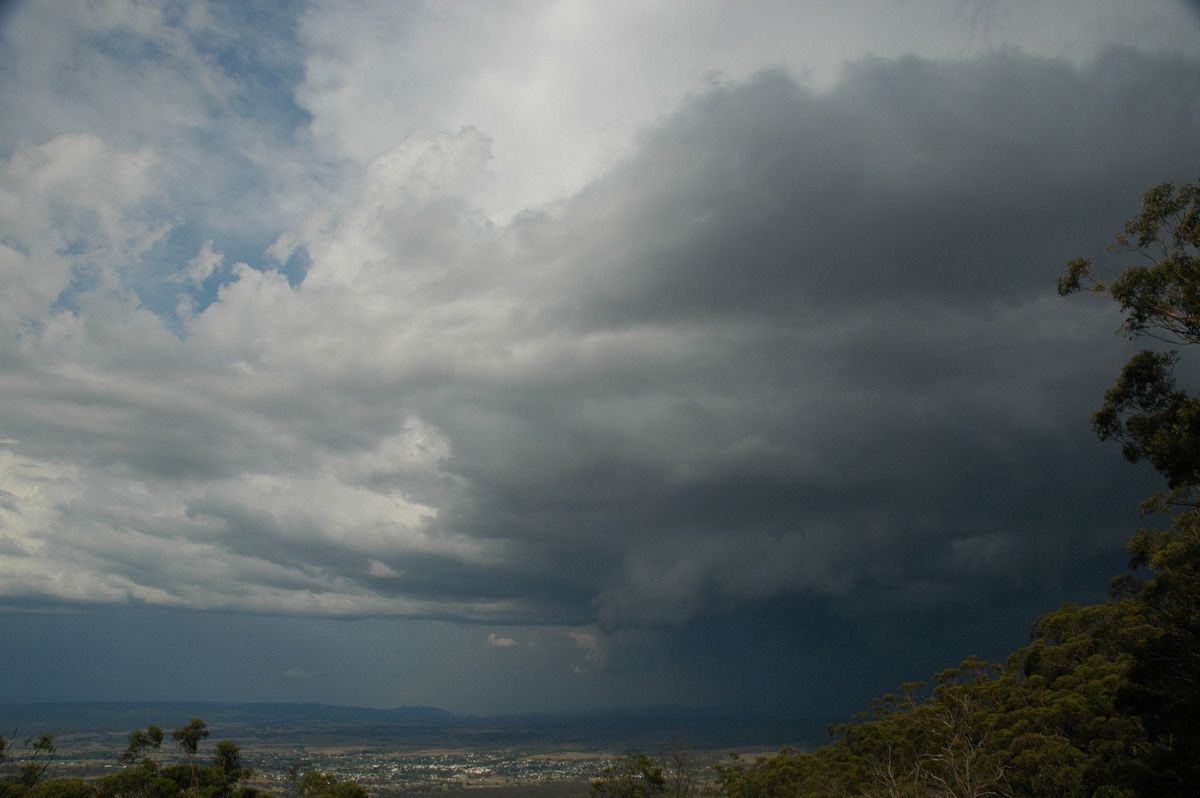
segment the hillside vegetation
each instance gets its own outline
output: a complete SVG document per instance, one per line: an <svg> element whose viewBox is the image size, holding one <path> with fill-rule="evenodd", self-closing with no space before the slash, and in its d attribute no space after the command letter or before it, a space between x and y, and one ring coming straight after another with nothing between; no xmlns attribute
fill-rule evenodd
<svg viewBox="0 0 1200 798"><path fill-rule="evenodd" d="M179 798L183 796L202 796L206 798L265 798L269 794L242 783L255 775L254 769L242 763L240 746L229 740L217 741L210 765L198 761L200 743L209 736L208 726L201 718L193 718L188 724L172 731L170 737L186 760L182 763L161 764L159 758L166 736L161 728L154 724L129 733L127 749L118 757L126 766L118 772L95 779L43 779L57 747L51 734L19 741L0 737L0 765L7 766L0 780L0 798ZM355 781L341 782L330 774L296 769L291 775L292 793L299 798L367 798L367 792Z"/></svg>

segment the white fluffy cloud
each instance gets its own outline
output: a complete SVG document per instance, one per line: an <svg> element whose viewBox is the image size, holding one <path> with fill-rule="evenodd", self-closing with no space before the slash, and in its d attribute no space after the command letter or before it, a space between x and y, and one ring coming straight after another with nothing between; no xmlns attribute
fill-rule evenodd
<svg viewBox="0 0 1200 798"><path fill-rule="evenodd" d="M770 0L749 9L719 0L618 1L598 4L569 0L522 0L504 4L403 2L378 4L313 3L304 16L299 33L310 52L297 100L312 116L311 131L323 148L361 163L388 151L410 134L428 135L472 125L494 138L497 160L491 169L493 180L477 201L499 220L571 194L630 151L642 129L660 122L687 95L703 90L710 81L740 81L765 68L786 68L810 85L826 89L835 83L845 62L867 55L895 57L914 52L931 57L968 58L1014 45L1037 55L1067 55L1082 63L1106 45L1191 48L1187 11L1175 2L1142 3L1135 15L1119 0L1092 3L1085 15L1072 0L963 3L959 0L874 0L856 5L855 15L837 14L820 1Z"/></svg>
<svg viewBox="0 0 1200 798"><path fill-rule="evenodd" d="M149 147L131 152L115 151L99 138L90 134L60 135L41 145L20 144L0 168L0 254L4 267L0 272L6 340L10 346L20 324L41 322L53 314L53 305L68 295L74 283L84 290L118 293L125 289L120 273L124 266L135 262L168 231L170 224L155 218L149 206L161 197L156 173L162 168L159 159Z"/></svg>

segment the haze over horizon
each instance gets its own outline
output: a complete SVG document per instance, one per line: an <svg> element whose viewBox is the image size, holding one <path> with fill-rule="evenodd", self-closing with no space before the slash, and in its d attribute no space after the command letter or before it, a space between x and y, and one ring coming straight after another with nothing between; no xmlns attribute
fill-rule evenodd
<svg viewBox="0 0 1200 798"><path fill-rule="evenodd" d="M433 706L468 715L677 702L849 716L879 694L975 655L998 660L1023 643L1031 620L1063 603L1102 601L1156 478L1092 436L1088 416L1135 346L1117 336L1116 308L1054 292L1065 262L1081 255L1118 265L1108 247L1149 187L1200 177L1200 4L1178 0L871 0L841 9L813 1L633 0L191 2L44 0L3 5L0 21L0 636L8 643L0 703L91 700L310 702L368 707Z"/></svg>

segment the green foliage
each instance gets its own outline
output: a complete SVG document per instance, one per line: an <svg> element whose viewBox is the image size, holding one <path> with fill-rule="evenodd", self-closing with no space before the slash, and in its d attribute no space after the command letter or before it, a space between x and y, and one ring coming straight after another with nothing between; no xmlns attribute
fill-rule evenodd
<svg viewBox="0 0 1200 798"><path fill-rule="evenodd" d="M96 784L78 779L71 780L60 779L42 782L30 789L27 794L28 798L98 798L99 790Z"/></svg>
<svg viewBox="0 0 1200 798"><path fill-rule="evenodd" d="M676 798L690 798L708 793L711 787L710 769L707 764L707 758L681 740L666 746L660 761L663 770L665 793Z"/></svg>
<svg viewBox="0 0 1200 798"><path fill-rule="evenodd" d="M1165 182L1143 195L1140 215L1126 222L1123 235L1118 235L1115 249L1137 255L1144 263L1125 270L1108 283L1095 279L1093 262L1080 258L1068 264L1067 272L1058 282L1059 293L1066 295L1083 290L1117 301L1125 318L1121 329L1132 338L1144 335L1188 344L1200 342L1200 232L1200 187L1190 184L1178 186Z"/></svg>
<svg viewBox="0 0 1200 798"><path fill-rule="evenodd" d="M1093 428L1101 439L1121 441L1124 456L1132 462L1147 461L1167 479L1168 488L1175 489L1200 482L1200 401L1175 387L1174 368L1178 360L1178 353L1143 351L1132 358L1124 367L1117 381L1105 394L1103 407L1093 414Z"/></svg>
<svg viewBox="0 0 1200 798"><path fill-rule="evenodd" d="M40 780L56 747L50 735L26 738L21 746L0 735L0 798L194 798L271 798L268 794L241 783L257 774L243 762L240 747L232 741L222 740L216 743L211 766L199 767L195 761L201 741L210 735L203 719L195 718L186 725L173 731L172 736L187 761L161 765L155 755L166 736L161 728L155 725L129 733L127 748L118 756L125 768L94 780ZM355 781L340 782L334 775L311 770L302 774L294 767L292 777L298 795L304 798L368 798L368 792Z"/></svg>
<svg viewBox="0 0 1200 798"><path fill-rule="evenodd" d="M667 789L663 769L642 753L630 753L605 768L600 778L594 781L589 793L592 798L641 798L648 796L665 794Z"/></svg>
<svg viewBox="0 0 1200 798"><path fill-rule="evenodd" d="M178 728L172 731L172 738L189 759L195 756L200 742L210 735L204 720L194 717L186 726Z"/></svg>
<svg viewBox="0 0 1200 798"><path fill-rule="evenodd" d="M663 747L661 754L653 759L641 753L633 752L618 758L605 767L600 777L592 782L590 796L623 796L627 798L658 795L682 798L712 794L713 782L707 757L679 740Z"/></svg>
<svg viewBox="0 0 1200 798"><path fill-rule="evenodd" d="M749 764L737 753L731 754L729 762L716 764L717 782L721 794L734 798L782 798L809 794L809 789L814 783L820 784L824 775L817 758L806 754L798 754L788 748L772 757L759 757Z"/></svg>
<svg viewBox="0 0 1200 798"><path fill-rule="evenodd" d="M313 798L327 794L337 783L336 777L332 774L324 773L314 770L309 770L298 776L295 783L298 795L304 798Z"/></svg>
<svg viewBox="0 0 1200 798"><path fill-rule="evenodd" d="M1115 249L1136 254L1142 262L1107 282L1096 280L1094 263L1084 259L1072 261L1057 285L1063 295L1084 291L1112 299L1120 306L1124 319L1121 329L1131 338L1146 337L1178 344L1200 344L1200 187L1189 184L1177 187L1167 182L1144 194L1141 213L1126 223L1123 234L1118 236ZM1093 414L1093 426L1100 438L1121 441L1125 456L1133 462L1147 461L1167 479L1169 490L1200 482L1200 401L1176 387L1174 376L1177 353L1146 350L1131 359L1105 397L1101 409Z"/></svg>
<svg viewBox="0 0 1200 798"><path fill-rule="evenodd" d="M198 751L199 743L210 735L204 720L194 717L186 726L178 728L172 731L172 738L187 758L194 789L196 793L200 792L199 776L195 767L194 758Z"/></svg>
<svg viewBox="0 0 1200 798"><path fill-rule="evenodd" d="M4 766L4 775L0 779L0 798L16 789L27 790L39 782L48 768L57 747L53 735L45 734L23 738L20 749L16 745L15 734L7 739L0 735L0 761Z"/></svg>
<svg viewBox="0 0 1200 798"><path fill-rule="evenodd" d="M254 775L254 769L242 764L240 747L231 741L223 740L216 744L212 766L198 768L194 760L201 740L207 738L209 732L203 720L196 718L183 727L172 731L172 737L188 761L183 764L160 765L156 758L147 757L137 761L139 756L149 751L157 751L165 736L159 727L152 725L144 731L136 730L129 735L129 745L119 760L131 764L120 771L103 777L96 782L96 794L82 798L180 798L186 794L206 798L250 798L260 793L252 788L239 786L239 782Z"/></svg>
<svg viewBox="0 0 1200 798"><path fill-rule="evenodd" d="M354 781L336 783L329 794L330 798L368 798L368 792L358 782Z"/></svg>
<svg viewBox="0 0 1200 798"><path fill-rule="evenodd" d="M297 768L293 768L293 780L300 798L367 798L367 791L357 781L339 782L334 774L310 770L300 773Z"/></svg>
<svg viewBox="0 0 1200 798"><path fill-rule="evenodd" d="M189 774L185 769L182 773L178 767L161 769L153 760L147 759L140 763L104 777L97 782L99 798L173 798L180 795L191 786ZM180 777L174 780L168 777L168 773Z"/></svg>
<svg viewBox="0 0 1200 798"><path fill-rule="evenodd" d="M1148 462L1166 479L1166 488L1143 504L1144 511L1166 513L1172 528L1142 530L1129 542L1130 567L1148 572L1148 578L1127 574L1114 582L1114 595L1134 607L1139 623L1125 642L1130 656L1129 683L1122 692L1122 707L1140 718L1156 746L1144 758L1161 776L1159 795L1189 795L1200 775L1200 649L1200 398L1176 386L1175 374L1179 353L1145 351L1130 359L1092 420L1099 437L1121 441L1127 460ZM1144 336L1183 345L1200 344L1200 186L1163 184L1144 194L1141 213L1126 224L1117 248L1136 253L1145 261L1106 284L1094 279L1092 263L1080 260L1070 264L1058 287L1063 294L1084 290L1117 301L1125 318L1122 329L1132 338Z"/></svg>
<svg viewBox="0 0 1200 798"><path fill-rule="evenodd" d="M145 730L136 730L130 733L128 740L128 746L120 761L132 763L150 751L158 752L164 739L164 732L156 725L152 724Z"/></svg>
<svg viewBox="0 0 1200 798"><path fill-rule="evenodd" d="M1132 564L1145 566L1151 575L1147 579L1124 578L1115 587L1138 607L1142 624L1130 647L1133 658L1129 674L1131 682L1123 694L1123 706L1138 716L1158 745L1146 761L1165 777L1161 795L1189 795L1200 775L1200 675L1200 517L1194 507L1176 515L1171 530L1146 529L1133 538L1129 546Z"/></svg>
<svg viewBox="0 0 1200 798"><path fill-rule="evenodd" d="M735 798L805 798L834 795L875 796L985 796L1090 798L1099 790L1130 791L1147 779L1137 757L1148 745L1140 721L1117 710L1116 697L1123 685L1128 656L1114 661L1074 633L1055 638L1038 637L1029 648L1016 653L1008 667L995 666L974 658L932 677L932 690L917 683L875 702L871 712L835 729L839 739L807 755L787 751L749 764L735 756L731 763L717 766L722 794ZM1041 622L1042 628L1082 627L1085 638L1092 628L1075 616L1079 608L1067 608ZM1012 663L1042 662L1040 673L1026 673Z"/></svg>
<svg viewBox="0 0 1200 798"><path fill-rule="evenodd" d="M228 740L222 740L216 744L213 765L210 769L209 780L212 786L207 792L215 798L230 798L238 782L254 775L254 769L243 765L241 759L239 746Z"/></svg>

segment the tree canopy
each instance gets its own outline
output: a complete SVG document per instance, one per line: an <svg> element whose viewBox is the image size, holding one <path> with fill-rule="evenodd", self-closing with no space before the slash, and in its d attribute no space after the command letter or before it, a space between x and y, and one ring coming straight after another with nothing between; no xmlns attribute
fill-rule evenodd
<svg viewBox="0 0 1200 798"><path fill-rule="evenodd" d="M1162 184L1144 194L1139 215L1127 221L1112 250L1134 256L1138 262L1105 281L1098 278L1096 264L1086 259L1073 260L1057 283L1060 294L1067 295L1083 291L1116 301L1123 316L1122 331L1132 339L1145 337L1164 343L1189 345L1200 343L1200 186ZM1129 461L1147 461L1167 479L1168 490L1177 491L1173 499L1189 500L1200 481L1200 399L1177 387L1174 374L1179 352L1147 349L1132 358L1105 395L1102 407L1093 414L1093 426L1100 438L1119 440Z"/></svg>
<svg viewBox="0 0 1200 798"><path fill-rule="evenodd" d="M171 736L186 759L183 763L160 764L158 754L166 734L155 724L128 734L128 745L117 759L126 766L119 771L94 779L42 779L58 746L51 735L25 738L22 743L0 736L0 798L270 798L269 794L244 782L257 776L255 769L243 763L241 747L229 739L216 742L210 766L197 766L201 743L210 736L207 725L201 718L193 718L189 723L172 731ZM293 780L295 798L367 798L367 792L356 781L340 781L332 774L310 771Z"/></svg>

